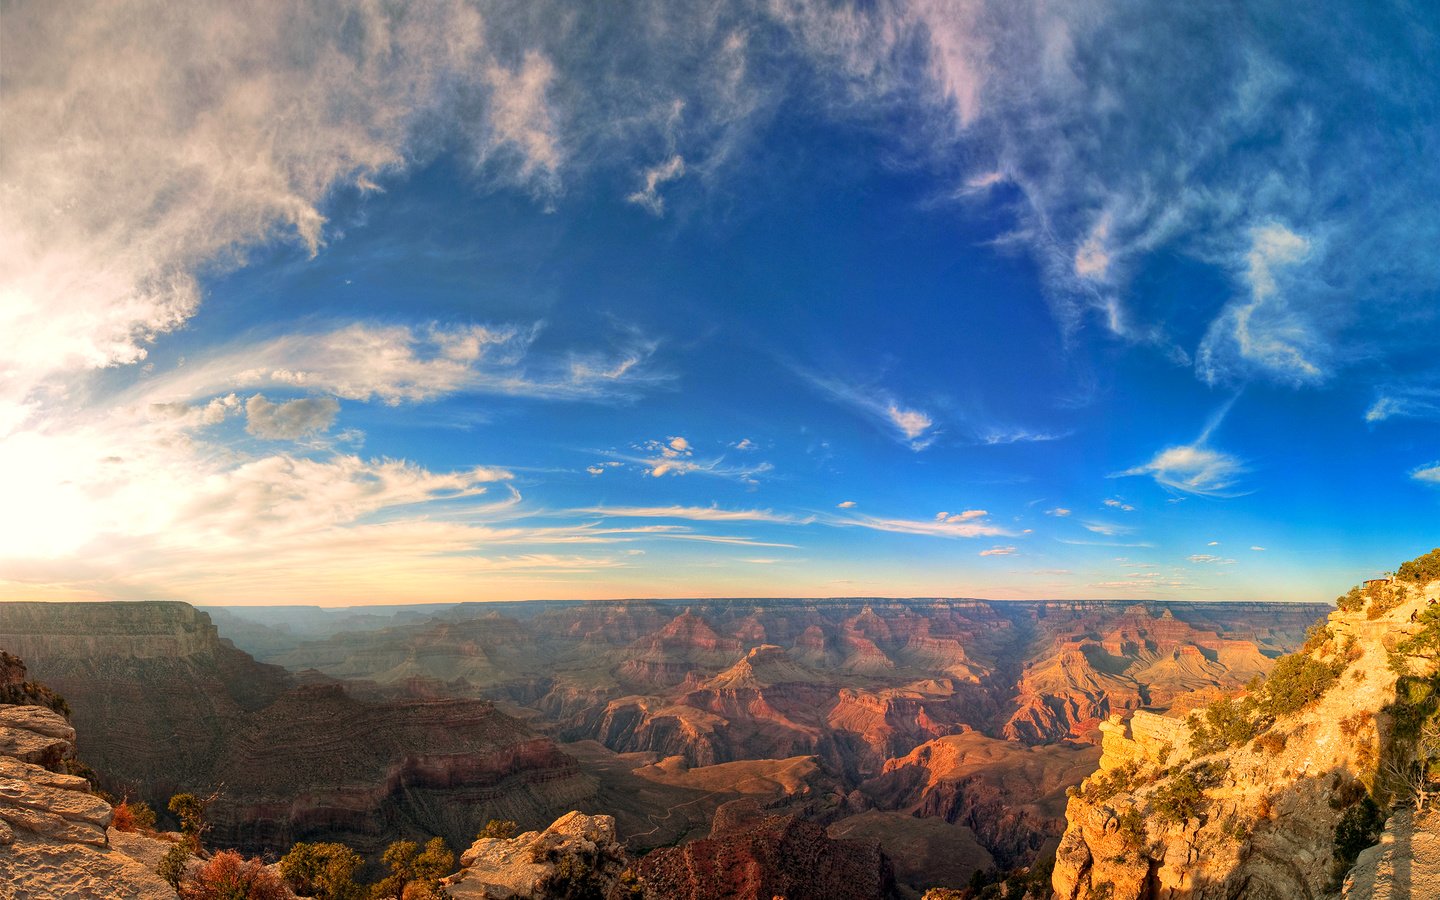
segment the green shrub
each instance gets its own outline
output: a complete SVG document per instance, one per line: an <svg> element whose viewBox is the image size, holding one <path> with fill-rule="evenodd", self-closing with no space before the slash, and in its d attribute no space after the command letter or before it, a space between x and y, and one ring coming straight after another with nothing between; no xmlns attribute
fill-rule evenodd
<svg viewBox="0 0 1440 900"><path fill-rule="evenodd" d="M1281 658L1276 664L1264 686L1264 696L1260 702L1260 708L1263 713L1277 717L1295 713L1317 700L1338 680L1343 664L1329 664L1320 662L1305 653L1296 653Z"/></svg>
<svg viewBox="0 0 1440 900"><path fill-rule="evenodd" d="M358 900L365 893L353 880L365 861L352 849L340 843L296 843L279 862L280 874L297 894L314 897L320 900Z"/></svg>
<svg viewBox="0 0 1440 900"><path fill-rule="evenodd" d="M1403 657L1413 657L1433 661L1440 660L1440 604L1428 606L1417 618L1417 623L1421 625L1420 630L1396 645L1396 652Z"/></svg>
<svg viewBox="0 0 1440 900"><path fill-rule="evenodd" d="M182 842L171 846L158 863L156 869L156 874L173 888L178 891L180 884L186 873L187 864L191 854L186 844Z"/></svg>
<svg viewBox="0 0 1440 900"><path fill-rule="evenodd" d="M1126 839L1128 843L1137 849L1143 847L1146 837L1145 818L1138 808L1132 806L1126 809L1118 815L1119 831Z"/></svg>
<svg viewBox="0 0 1440 900"><path fill-rule="evenodd" d="M1192 713L1188 720L1191 730L1190 743L1192 751L1197 755L1205 755L1243 744L1253 739L1260 729L1257 703L1252 695L1241 698L1223 698L1210 704L1199 713Z"/></svg>
<svg viewBox="0 0 1440 900"><path fill-rule="evenodd" d="M1397 579L1413 583L1423 587L1433 581L1440 580L1440 547L1413 560L1402 564L1396 572Z"/></svg>
<svg viewBox="0 0 1440 900"><path fill-rule="evenodd" d="M1336 604L1341 612L1356 612L1362 609L1366 602L1366 595L1359 586L1354 586L1345 594L1337 598Z"/></svg>
<svg viewBox="0 0 1440 900"><path fill-rule="evenodd" d="M1152 794L1152 801L1156 813L1161 820L1178 824L1198 815L1205 805L1202 782L1195 771L1185 771L1171 779Z"/></svg>
<svg viewBox="0 0 1440 900"><path fill-rule="evenodd" d="M477 833L476 839L498 839L507 840L513 838L518 830L518 825L515 821L492 819Z"/></svg>
<svg viewBox="0 0 1440 900"><path fill-rule="evenodd" d="M1085 801L1096 804L1105 802L1115 796L1132 790L1141 783L1138 766L1134 763L1126 763L1107 772L1100 772L1093 775L1082 784L1079 795Z"/></svg>

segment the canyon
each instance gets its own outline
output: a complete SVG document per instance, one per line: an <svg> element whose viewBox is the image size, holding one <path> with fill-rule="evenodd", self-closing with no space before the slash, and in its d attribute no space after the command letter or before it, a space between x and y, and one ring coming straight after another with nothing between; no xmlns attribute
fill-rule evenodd
<svg viewBox="0 0 1440 900"><path fill-rule="evenodd" d="M175 602L0 605L0 647L25 658L34 675L65 696L84 741L82 756L107 791L162 807L173 792L212 795L210 842L255 853L280 852L297 840L340 840L371 856L392 839L438 835L463 848L489 819L508 819L541 833L567 811L609 818L629 853L647 860L655 879L681 879L705 847L759 864L785 847L864 861L864 884L911 898L938 884L963 884L975 870L1021 868L1053 852L1066 828L1066 792L1094 769L1111 716L1138 711L1183 713L1268 671L1330 607L1317 604L1042 602L874 599L503 603L319 612L302 608L198 608ZM747 886L761 892L788 882L778 875Z"/></svg>

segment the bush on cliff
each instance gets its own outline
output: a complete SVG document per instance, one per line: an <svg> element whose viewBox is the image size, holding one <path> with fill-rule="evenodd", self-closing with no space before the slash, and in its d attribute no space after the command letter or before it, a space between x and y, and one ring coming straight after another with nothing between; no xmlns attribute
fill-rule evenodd
<svg viewBox="0 0 1440 900"><path fill-rule="evenodd" d="M1440 548L1436 548L1428 553L1402 564L1396 572L1396 576L1399 580L1411 582L1422 587L1436 580L1440 580Z"/></svg>
<svg viewBox="0 0 1440 900"><path fill-rule="evenodd" d="M1334 836L1332 877L1331 888L1337 890L1363 850L1375 844L1379 839L1384 827L1386 816L1376 803L1367 794L1360 802L1347 809L1341 816L1336 826Z"/></svg>
<svg viewBox="0 0 1440 900"><path fill-rule="evenodd" d="M515 821L492 819L477 833L476 839L496 839L507 840L513 838L518 832L518 825Z"/></svg>
<svg viewBox="0 0 1440 900"><path fill-rule="evenodd" d="M297 843L279 862L280 873L297 894L322 900L360 900L369 894L355 882L354 877L364 864L363 859L353 850L341 843Z"/></svg>
<svg viewBox="0 0 1440 900"><path fill-rule="evenodd" d="M144 801L132 802L126 799L114 807L111 827L119 831L128 832L153 832L157 819L156 813Z"/></svg>
<svg viewBox="0 0 1440 900"><path fill-rule="evenodd" d="M1343 663L1324 663L1303 652L1282 657L1276 664L1269 677L1264 683L1263 697L1260 702L1260 710L1265 714L1276 717L1292 714L1299 711L1320 698L1338 679L1343 668Z"/></svg>
<svg viewBox="0 0 1440 900"><path fill-rule="evenodd" d="M1190 742L1192 751L1197 755L1205 755L1243 744L1253 739L1261 729L1258 719L1258 704L1253 695L1237 698L1223 698L1212 703L1199 713L1192 713L1188 720L1191 729Z"/></svg>
<svg viewBox="0 0 1440 900"><path fill-rule="evenodd" d="M454 868L455 856L448 848L443 838L434 837L421 849L416 842L407 840L393 843L384 852L383 861L391 870L391 874L372 887L371 897L375 900L425 900L430 897L444 897L439 880Z"/></svg>
<svg viewBox="0 0 1440 900"><path fill-rule="evenodd" d="M181 882L179 890L181 900L291 900L291 894L281 879L258 859L247 859L233 851L224 851L216 854L195 873Z"/></svg>
<svg viewBox="0 0 1440 900"><path fill-rule="evenodd" d="M205 814L209 800L203 800L190 793L181 793L171 797L167 806L168 810L176 816L180 824L180 829L192 851L200 849L202 836L208 827Z"/></svg>
<svg viewBox="0 0 1440 900"><path fill-rule="evenodd" d="M180 884L186 873L188 861L191 855L188 846L182 842L174 845L166 852L156 866L156 874L178 892Z"/></svg>

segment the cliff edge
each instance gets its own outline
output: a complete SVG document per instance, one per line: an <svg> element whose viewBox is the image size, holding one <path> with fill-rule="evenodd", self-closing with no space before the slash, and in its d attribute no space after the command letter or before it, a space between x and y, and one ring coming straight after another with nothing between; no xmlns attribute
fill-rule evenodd
<svg viewBox="0 0 1440 900"><path fill-rule="evenodd" d="M1387 871L1383 841L1352 874L1362 850L1400 828L1412 835L1410 806L1423 805L1440 767L1440 734L1440 681L1436 661L1440 638L1440 552L1403 565L1396 578L1375 580L1341 598L1339 609L1313 628L1302 650L1278 661L1268 679L1257 679L1235 696L1222 698L1182 720L1138 711L1129 719L1117 714L1103 725L1100 769L1072 792L1066 810L1067 827L1058 850L1052 885L1059 900L1178 898L1197 900L1241 897L1280 900L1346 896L1440 896L1440 874L1403 866L1408 893L1376 892L1372 887Z"/></svg>
<svg viewBox="0 0 1440 900"><path fill-rule="evenodd" d="M111 845L108 829L114 811L109 804L91 792L87 780L61 771L75 753L75 732L63 715L46 705L17 705L0 703L0 898L55 897L102 900L137 897L146 900L174 900L177 894L142 863ZM0 661L0 684L31 685L18 658L6 654ZM28 692L31 699L44 700L54 697L38 685Z"/></svg>

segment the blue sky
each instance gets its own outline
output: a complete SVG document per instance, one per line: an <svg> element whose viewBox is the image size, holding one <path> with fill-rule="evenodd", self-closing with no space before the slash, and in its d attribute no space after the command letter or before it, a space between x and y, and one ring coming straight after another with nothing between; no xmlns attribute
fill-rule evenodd
<svg viewBox="0 0 1440 900"><path fill-rule="evenodd" d="M0 105L6 118L0 282L0 484L12 510L0 539L0 597L327 603L636 596L937 596L1317 600L1440 543L1440 90L1436 14L1414 4L1250 4L1242 11L1131 3L727 3L698 13L662 3L585 7L453 1L397 13L358 3L158 6L30 5L7 13Z"/></svg>

